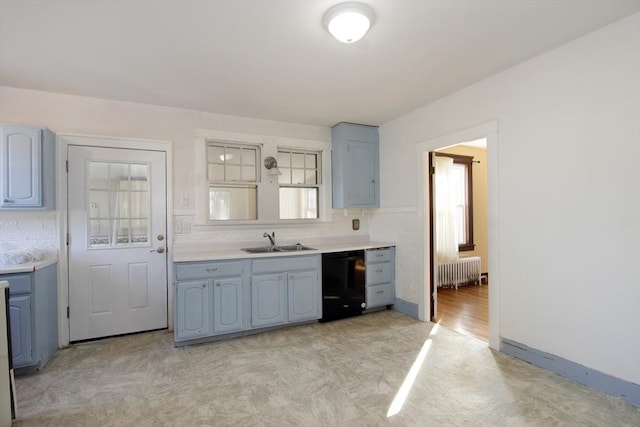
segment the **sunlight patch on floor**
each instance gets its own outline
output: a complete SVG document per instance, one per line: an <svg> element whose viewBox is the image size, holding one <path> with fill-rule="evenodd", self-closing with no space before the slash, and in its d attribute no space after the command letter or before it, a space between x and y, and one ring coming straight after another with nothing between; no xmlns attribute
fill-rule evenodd
<svg viewBox="0 0 640 427"><path fill-rule="evenodd" d="M416 378L423 364L432 342L431 337L436 334L439 328L439 324L435 324L417 356L389 408L387 414L387 419L399 413L401 410L412 388Z"/></svg>

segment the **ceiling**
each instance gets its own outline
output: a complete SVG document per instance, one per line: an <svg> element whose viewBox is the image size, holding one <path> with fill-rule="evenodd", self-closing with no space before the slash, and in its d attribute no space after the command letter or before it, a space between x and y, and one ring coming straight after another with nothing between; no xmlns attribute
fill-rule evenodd
<svg viewBox="0 0 640 427"><path fill-rule="evenodd" d="M361 0L374 8L377 17L368 35L356 44L340 44L321 26L322 16L338 0L153 0L57 1L1 0L0 9L0 85L174 107L248 117L325 126L342 121L379 125L618 19L640 11L640 0Z"/></svg>

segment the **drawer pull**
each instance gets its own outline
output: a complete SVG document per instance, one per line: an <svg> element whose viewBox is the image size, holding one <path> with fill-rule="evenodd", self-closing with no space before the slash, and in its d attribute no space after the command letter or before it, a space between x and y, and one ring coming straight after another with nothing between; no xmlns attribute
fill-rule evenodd
<svg viewBox="0 0 640 427"><path fill-rule="evenodd" d="M377 273L381 273L384 271L381 269L374 271Z"/></svg>
<svg viewBox="0 0 640 427"><path fill-rule="evenodd" d="M381 257L385 255L383 253L379 253L374 256L379 257Z"/></svg>
<svg viewBox="0 0 640 427"><path fill-rule="evenodd" d="M209 268L205 270L208 272L214 272L218 270L218 268Z"/></svg>
<svg viewBox="0 0 640 427"><path fill-rule="evenodd" d="M383 294L385 292L382 290L380 290L375 293L379 294Z"/></svg>

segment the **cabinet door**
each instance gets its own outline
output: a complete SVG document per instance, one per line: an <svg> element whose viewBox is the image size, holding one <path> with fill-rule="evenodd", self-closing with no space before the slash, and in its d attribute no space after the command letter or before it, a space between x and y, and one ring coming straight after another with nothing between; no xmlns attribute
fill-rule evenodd
<svg viewBox="0 0 640 427"><path fill-rule="evenodd" d="M22 295L9 298L10 321L12 349L12 358L14 368L32 364L32 332L31 309L31 295Z"/></svg>
<svg viewBox="0 0 640 427"><path fill-rule="evenodd" d="M288 278L288 300L289 322L315 319L319 319L319 303L318 292L320 284L317 271L307 271L303 272L289 273Z"/></svg>
<svg viewBox="0 0 640 427"><path fill-rule="evenodd" d="M347 143L347 154L345 182L347 195L347 204L350 206L376 206L376 154L377 145L365 142L351 141Z"/></svg>
<svg viewBox="0 0 640 427"><path fill-rule="evenodd" d="M177 285L176 310L176 323L175 327L177 340L189 339L206 336L212 334L211 304L212 305L211 287L207 280L199 281L179 282Z"/></svg>
<svg viewBox="0 0 640 427"><path fill-rule="evenodd" d="M1 139L0 145L2 162L0 166L2 178L2 192L0 200L0 207L4 208L31 207L42 207L42 178L41 174L42 136L42 129L30 127L24 127L4 125L0 127Z"/></svg>
<svg viewBox="0 0 640 427"><path fill-rule="evenodd" d="M252 276L251 282L252 312L252 327L258 327L280 324L286 322L287 310L286 311L285 274L271 274L269 275L260 275Z"/></svg>
<svg viewBox="0 0 640 427"><path fill-rule="evenodd" d="M236 331L242 329L242 277L235 278L219 279L214 281L213 296L214 308L213 312L214 330L215 333L222 333Z"/></svg>

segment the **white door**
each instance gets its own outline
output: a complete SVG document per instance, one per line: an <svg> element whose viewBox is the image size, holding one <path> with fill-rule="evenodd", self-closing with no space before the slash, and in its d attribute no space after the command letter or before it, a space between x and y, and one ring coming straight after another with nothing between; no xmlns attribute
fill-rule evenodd
<svg viewBox="0 0 640 427"><path fill-rule="evenodd" d="M436 156L435 152L429 152L429 164L428 171L429 175L430 197L429 201L430 211L430 232L431 236L430 243L430 272L432 292L432 315L430 320L434 321L438 316L437 310L438 274L438 269L436 253L436 235L437 231L436 216L436 177L435 172Z"/></svg>
<svg viewBox="0 0 640 427"><path fill-rule="evenodd" d="M68 145L69 308L70 341L76 341L167 327L166 186L166 152L155 151Z"/></svg>

